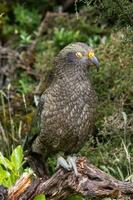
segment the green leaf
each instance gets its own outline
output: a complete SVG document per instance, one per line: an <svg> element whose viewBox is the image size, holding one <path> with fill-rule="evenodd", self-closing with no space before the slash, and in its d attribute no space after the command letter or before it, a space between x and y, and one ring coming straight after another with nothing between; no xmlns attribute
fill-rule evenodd
<svg viewBox="0 0 133 200"><path fill-rule="evenodd" d="M9 173L7 178L4 178L2 182L2 186L3 185L8 188L9 188L16 182L12 182L11 175L10 173Z"/></svg>
<svg viewBox="0 0 133 200"><path fill-rule="evenodd" d="M4 166L6 169L10 169L12 171L13 170L13 166L11 162L6 158L3 156L1 152L0 153L0 164Z"/></svg>
<svg viewBox="0 0 133 200"><path fill-rule="evenodd" d="M10 173L9 172L5 170L0 166L0 184L2 184L4 179L9 177L10 175Z"/></svg>
<svg viewBox="0 0 133 200"><path fill-rule="evenodd" d="M11 161L16 170L17 170L22 166L23 156L24 158L23 151L23 150L21 146L20 145L16 147L13 151L11 155Z"/></svg>
<svg viewBox="0 0 133 200"><path fill-rule="evenodd" d="M41 194L39 195L38 195L33 199L36 200L46 200L45 195Z"/></svg>

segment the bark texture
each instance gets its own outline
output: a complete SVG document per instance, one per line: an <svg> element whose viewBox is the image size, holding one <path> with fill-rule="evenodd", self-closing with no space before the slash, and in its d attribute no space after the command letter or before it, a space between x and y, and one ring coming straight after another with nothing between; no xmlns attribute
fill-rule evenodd
<svg viewBox="0 0 133 200"><path fill-rule="evenodd" d="M45 194L47 200L62 200L73 195L78 194L88 198L101 198L107 197L121 199L127 199L127 195L131 199L133 199L133 183L125 182L120 181L107 174L99 169L93 165L84 157L77 158L77 165L79 174L76 178L73 172L65 172L62 168L58 169L52 177L43 179L39 178L32 180L31 175L23 175L16 183L16 184L5 193L5 188L2 195L2 188L0 191L2 199L13 200L33 200L37 194Z"/></svg>

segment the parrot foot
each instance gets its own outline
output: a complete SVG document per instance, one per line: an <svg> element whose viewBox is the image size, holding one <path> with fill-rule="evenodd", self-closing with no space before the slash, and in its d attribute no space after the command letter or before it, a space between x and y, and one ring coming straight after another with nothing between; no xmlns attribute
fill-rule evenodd
<svg viewBox="0 0 133 200"><path fill-rule="evenodd" d="M75 156L68 156L66 161L62 156L59 156L57 160L57 168L56 166L57 170L60 166L62 167L66 170L69 171L74 170L75 175L78 176L77 166L76 165L76 161L77 157Z"/></svg>

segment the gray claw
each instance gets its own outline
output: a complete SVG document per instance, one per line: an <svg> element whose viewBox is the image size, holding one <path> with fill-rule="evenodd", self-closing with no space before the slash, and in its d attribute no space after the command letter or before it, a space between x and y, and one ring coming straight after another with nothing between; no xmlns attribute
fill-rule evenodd
<svg viewBox="0 0 133 200"><path fill-rule="evenodd" d="M61 156L59 156L57 160L57 165L56 169L60 167L59 166L63 167L64 169L68 171L73 170L74 170L75 175L78 176L77 166L76 165L76 161L77 157L75 156L71 157L73 156L69 156L67 157L67 161Z"/></svg>
<svg viewBox="0 0 133 200"><path fill-rule="evenodd" d="M58 168L60 166L64 168L66 170L70 171L71 169L71 168L65 159L61 156L59 156L57 160L57 167L55 168Z"/></svg>
<svg viewBox="0 0 133 200"><path fill-rule="evenodd" d="M78 176L77 166L76 165L76 161L77 157L76 156L70 157L72 156L68 156L67 160L69 164L69 165L71 168L72 169L73 169L76 176Z"/></svg>

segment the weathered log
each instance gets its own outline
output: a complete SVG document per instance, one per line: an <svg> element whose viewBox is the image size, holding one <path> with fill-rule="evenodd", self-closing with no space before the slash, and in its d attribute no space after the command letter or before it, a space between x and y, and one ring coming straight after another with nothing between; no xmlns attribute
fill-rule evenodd
<svg viewBox="0 0 133 200"><path fill-rule="evenodd" d="M79 175L80 176L76 177L73 171L67 172L62 169L61 168L57 170L53 176L47 179L46 178L42 179L38 178L31 180L31 176L30 175L21 177L13 187L8 190L8 195L7 200L33 200L34 197L38 194L45 194L47 200L62 200L73 195L78 194L88 198L101 198L108 197L120 199L124 199L127 195L131 200L133 197L133 183L125 182L120 181L111 176L107 174L90 163L85 157L82 157L77 159L77 166Z"/></svg>

